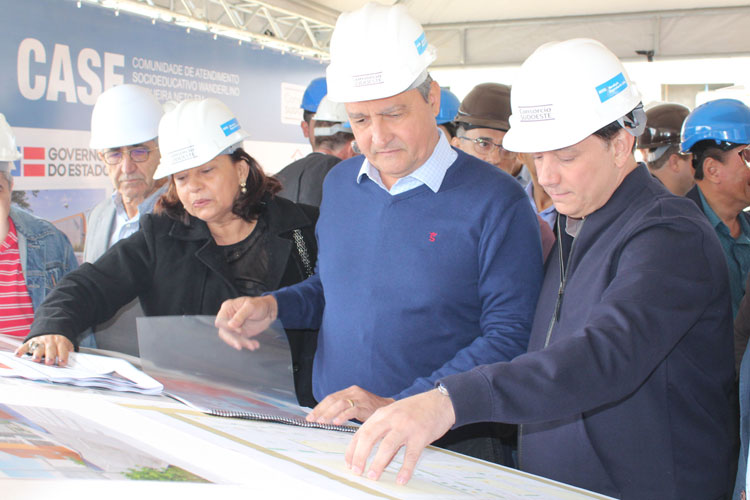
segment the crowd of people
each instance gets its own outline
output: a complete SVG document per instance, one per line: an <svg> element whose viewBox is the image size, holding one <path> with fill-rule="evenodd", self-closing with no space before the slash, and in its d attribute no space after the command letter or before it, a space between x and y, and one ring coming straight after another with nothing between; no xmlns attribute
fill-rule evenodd
<svg viewBox="0 0 750 500"><path fill-rule="evenodd" d="M65 365L74 348L95 345L137 355L134 320L139 315L215 314L219 337L237 349L258 349L255 336L279 318L289 337L298 402L312 408L307 419L323 423L362 422L345 453L345 463L353 473L377 480L399 450L406 448L397 483L408 483L423 448L431 444L622 499L744 499L750 435L750 361L743 360L750 336L750 168L750 107L735 99L715 99L693 109L669 102L644 109L641 96L618 58L597 40L576 39L542 45L525 62L512 86L494 82L480 83L461 100L433 80L428 70L437 57L422 28L402 6L368 5L340 16L332 36L326 77L313 80L304 93L302 131L313 152L270 177L242 146L247 135L233 112L217 99L189 100L164 107L144 88L126 83L106 90L98 98L91 118L91 146L107 166L114 193L90 212L83 263L79 268L67 238L49 223L11 205L12 167L19 154L11 128L0 114L0 332L26 338L17 352L41 363Z"/></svg>

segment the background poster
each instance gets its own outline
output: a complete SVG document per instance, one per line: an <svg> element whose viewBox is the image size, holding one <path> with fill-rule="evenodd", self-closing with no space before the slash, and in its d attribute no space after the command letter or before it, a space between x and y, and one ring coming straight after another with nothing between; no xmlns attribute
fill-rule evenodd
<svg viewBox="0 0 750 500"><path fill-rule="evenodd" d="M105 166L88 146L91 110L102 90L121 83L134 83L149 88L161 102L214 96L226 103L236 114L242 127L251 135L245 146L270 174L309 152L309 145L300 130L301 111L299 105L305 86L314 78L325 75L325 66L319 62L220 37L194 29L190 30L122 12L117 15L111 10L70 0L0 0L3 12L0 21L3 42L0 51L0 107L14 131L23 156L14 169L15 191L22 191L21 204L36 215L53 221L68 234L77 251L81 251L85 232L85 216L90 208L110 193L112 189Z"/></svg>

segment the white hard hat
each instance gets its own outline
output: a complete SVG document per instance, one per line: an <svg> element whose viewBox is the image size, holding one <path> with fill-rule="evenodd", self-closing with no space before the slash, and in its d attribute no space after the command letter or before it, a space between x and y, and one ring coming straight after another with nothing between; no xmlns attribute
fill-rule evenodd
<svg viewBox="0 0 750 500"><path fill-rule="evenodd" d="M249 136L241 129L238 120L225 104L213 97L201 100L188 100L180 102L174 109L166 113L159 124L159 147L161 155L161 161L154 174L154 179L159 179L206 163L221 154L228 154L228 148L239 144Z"/></svg>
<svg viewBox="0 0 750 500"><path fill-rule="evenodd" d="M328 95L337 102L357 102L390 97L408 89L436 58L436 49L428 44L422 26L410 16L403 5L386 6L369 2L357 11L344 13L339 16L330 43L331 62L327 69Z"/></svg>
<svg viewBox="0 0 750 500"><path fill-rule="evenodd" d="M321 137L332 136L339 132L343 132L352 133L344 103L338 103L331 100L326 95L322 99L319 104L317 111L313 118L315 121L334 122L332 126L319 126L315 123L313 126L313 133L315 137Z"/></svg>
<svg viewBox="0 0 750 500"><path fill-rule="evenodd" d="M319 104L317 111L313 117L313 120L334 122L341 123L348 122L348 115L347 115L344 103L341 103L330 100L327 95L322 98Z"/></svg>
<svg viewBox="0 0 750 500"><path fill-rule="evenodd" d="M163 109L159 102L150 91L145 88L131 84L123 84L111 88L100 94L92 110L90 148L97 149L115 148L142 143L157 138L159 121L163 114Z"/></svg>
<svg viewBox="0 0 750 500"><path fill-rule="evenodd" d="M16 145L16 140L13 132L4 115L5 114L0 113L0 162L12 162L21 158L21 154Z"/></svg>
<svg viewBox="0 0 750 500"><path fill-rule="evenodd" d="M514 152L540 152L556 150L576 144L603 127L622 118L640 105L641 97L618 58L600 42L590 39L573 39L562 42L553 42L542 45L524 62L511 91L511 104L510 129L503 139L503 147ZM645 126L645 112L641 122L634 125Z"/></svg>

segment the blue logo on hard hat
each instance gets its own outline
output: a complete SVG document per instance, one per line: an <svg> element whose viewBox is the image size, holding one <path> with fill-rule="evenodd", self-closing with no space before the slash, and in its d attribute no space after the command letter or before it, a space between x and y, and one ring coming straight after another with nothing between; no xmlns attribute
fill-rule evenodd
<svg viewBox="0 0 750 500"><path fill-rule="evenodd" d="M239 130L240 128L239 124L236 118L234 118L221 125L221 128L225 136L228 136L235 132Z"/></svg>
<svg viewBox="0 0 750 500"><path fill-rule="evenodd" d="M422 32L422 33L414 42L415 45L417 49L419 55L423 54L427 47L427 43L426 36L424 32Z"/></svg>
<svg viewBox="0 0 750 500"><path fill-rule="evenodd" d="M620 93L627 88L628 85L622 72L611 79L595 88L598 94L601 102L603 103Z"/></svg>

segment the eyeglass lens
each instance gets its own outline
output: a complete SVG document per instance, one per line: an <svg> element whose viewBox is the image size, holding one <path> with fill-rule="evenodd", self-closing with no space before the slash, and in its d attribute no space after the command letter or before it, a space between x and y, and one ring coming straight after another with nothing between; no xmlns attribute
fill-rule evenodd
<svg viewBox="0 0 750 500"><path fill-rule="evenodd" d="M492 152L496 147L500 156L506 156L513 153L503 148L500 144L497 144L485 138L479 138L471 140L473 141L475 151L479 154L487 154Z"/></svg>
<svg viewBox="0 0 750 500"><path fill-rule="evenodd" d="M134 148L127 151L132 161L137 162L143 162L147 160L151 150L147 148ZM103 154L107 164L117 164L121 162L123 158L123 150L111 151Z"/></svg>

